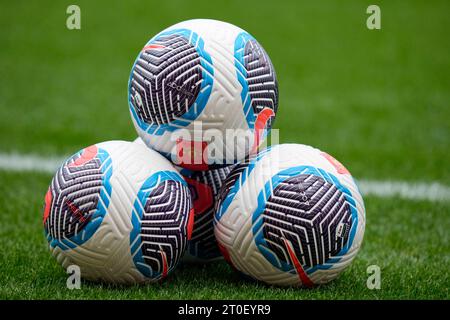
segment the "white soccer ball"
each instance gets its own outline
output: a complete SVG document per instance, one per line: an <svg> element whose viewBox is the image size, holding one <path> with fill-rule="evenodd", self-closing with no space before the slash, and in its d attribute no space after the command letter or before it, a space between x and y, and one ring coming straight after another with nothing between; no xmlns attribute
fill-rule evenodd
<svg viewBox="0 0 450 320"><path fill-rule="evenodd" d="M356 255L362 243L365 226L365 210L362 197L352 177L345 167L330 155L312 147L298 144L282 144L264 150L249 160L236 166L223 184L219 197L218 209L215 216L215 235L225 257L236 269L253 278L270 284L288 286L311 286L328 282L337 277L350 263Z"/></svg>
<svg viewBox="0 0 450 320"><path fill-rule="evenodd" d="M217 205L218 194L223 183L234 166L234 165L224 167L216 168L204 171L195 171L176 166L175 167L183 177L188 185L192 199L194 211L194 224L191 237L188 243L185 255L182 260L189 263L205 263L224 259L219 249L214 233L214 216ZM144 142L138 137L132 142L145 146Z"/></svg>
<svg viewBox="0 0 450 320"><path fill-rule="evenodd" d="M195 171L179 167L176 168L186 181L189 187L192 198L195 216L193 229L191 238L188 243L187 250L182 260L187 262L202 263L224 259L219 249L214 233L214 216L219 192L223 183L232 169L233 165L225 167L216 168L205 171Z"/></svg>
<svg viewBox="0 0 450 320"><path fill-rule="evenodd" d="M194 170L205 170L212 166L221 166L234 163L245 158L247 154L254 152L264 139L274 120L278 104L278 86L274 68L267 54L259 43L247 32L231 24L215 20L197 19L182 22L165 29L149 40L138 55L131 71L128 86L128 97L130 113L137 132L147 145L183 167Z"/></svg>
<svg viewBox="0 0 450 320"><path fill-rule="evenodd" d="M183 178L165 158L144 146L124 141L110 141L93 145L80 151L63 163L56 173L46 194L43 221L47 240L52 253L64 268L75 265L80 268L82 278L115 283L135 283L161 280L171 273L183 255L193 226L193 212L189 188Z"/></svg>

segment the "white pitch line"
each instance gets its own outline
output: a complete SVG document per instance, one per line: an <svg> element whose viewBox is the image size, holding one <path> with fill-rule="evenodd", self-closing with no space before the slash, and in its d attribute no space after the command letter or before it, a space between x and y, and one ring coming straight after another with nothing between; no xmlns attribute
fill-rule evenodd
<svg viewBox="0 0 450 320"><path fill-rule="evenodd" d="M367 195L381 197L399 197L404 199L413 200L444 201L450 201L450 187L437 182L426 183L424 182L389 181L388 181L358 180L357 183L363 195Z"/></svg>
<svg viewBox="0 0 450 320"><path fill-rule="evenodd" d="M367 180L363 179L357 181L359 188L363 195L368 196L373 196L385 198L398 197L405 199L412 200L445 201L450 201L450 187L437 182L425 183L427 182L416 182L376 180ZM54 174L59 166L65 161L66 157L44 157L36 155L26 155L15 153L0 153L0 170L11 171L30 171Z"/></svg>
<svg viewBox="0 0 450 320"><path fill-rule="evenodd" d="M26 155L15 153L3 154L5 153L0 153L0 169L8 171L33 171L38 172L49 173L54 174L59 166L64 162L65 158L57 157L45 157L34 155Z"/></svg>

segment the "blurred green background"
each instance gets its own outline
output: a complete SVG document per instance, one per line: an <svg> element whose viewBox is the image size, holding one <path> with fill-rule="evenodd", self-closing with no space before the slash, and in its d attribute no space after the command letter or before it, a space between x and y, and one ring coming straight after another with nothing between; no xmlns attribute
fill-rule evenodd
<svg viewBox="0 0 450 320"><path fill-rule="evenodd" d="M314 145L331 153L347 165L355 176L380 179L435 180L450 183L450 115L449 96L450 80L449 1L377 1L381 9L382 30L367 30L366 25L368 1L225 1L218 3L210 1L76 1L81 9L81 30L67 30L66 25L66 7L74 1L2 1L0 13L0 127L1 151L47 154L71 154L83 147L102 140L135 138L135 132L130 120L127 103L127 82L132 63L141 48L149 38L164 28L185 19L208 17L226 21L240 26L256 37L270 55L276 69L280 87L280 106L276 121L282 142L297 142Z"/></svg>
<svg viewBox="0 0 450 320"><path fill-rule="evenodd" d="M450 1L258 1L254 0L212 1L43 1L0 1L0 153L14 152L47 156L69 155L88 145L105 140L135 138L127 103L127 83L130 69L138 52L150 37L176 22L194 18L213 18L233 23L250 32L267 50L276 69L280 88L280 103L275 126L280 129L280 141L310 144L326 151L342 161L356 178L450 183L450 37ZM41 223L41 204L50 176L44 174L0 172L0 202L1 272L0 298L98 297L257 298L448 298L449 229L450 207L446 204L367 198L368 226L363 250L353 266L338 282L318 291L277 290L237 281L227 284L229 278L234 279L226 265L215 264L212 271L203 268L193 271L183 268L161 289L150 288L102 290L94 285L82 293L72 293L65 289L65 274L51 258L45 248ZM366 266L377 262L389 270L384 291L369 291L365 288ZM68 30L66 9L72 3L81 7L81 30ZM366 9L372 3L381 7L381 30L368 30ZM204 282L197 280L197 272L207 277Z"/></svg>

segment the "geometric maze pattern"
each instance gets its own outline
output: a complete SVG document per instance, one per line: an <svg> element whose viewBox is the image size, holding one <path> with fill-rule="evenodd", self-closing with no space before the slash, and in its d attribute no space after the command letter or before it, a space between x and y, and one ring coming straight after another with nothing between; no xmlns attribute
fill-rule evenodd
<svg viewBox="0 0 450 320"><path fill-rule="evenodd" d="M275 188L266 202L262 217L262 233L268 248L276 255L279 260L291 265L296 265L289 250L293 249L296 257L304 269L325 263L329 258L338 254L347 243L352 222L351 210L344 194L333 184L316 175L308 174L301 174L289 178L279 183ZM286 240L291 244L291 248L287 247Z"/></svg>
<svg viewBox="0 0 450 320"><path fill-rule="evenodd" d="M202 70L200 57L195 47L182 34L164 34L154 40L143 49L138 58L132 71L130 82L130 99L138 117L149 125L156 125L167 124L186 113L194 103L201 89L202 81Z"/></svg>
<svg viewBox="0 0 450 320"><path fill-rule="evenodd" d="M195 214L194 225L192 236L188 246L188 252L193 256L203 260L213 259L221 256L214 233L214 216L216 200L220 189L224 180L230 172L233 166L223 167L224 168L213 169L206 171L192 171L184 170L181 172L188 184L190 188L193 201Z"/></svg>
<svg viewBox="0 0 450 320"><path fill-rule="evenodd" d="M259 43L249 34L245 32L241 32L235 39L234 48L235 67L237 72L237 78L242 87L241 98L244 112L248 126L252 129L270 129L274 120L278 107L278 85L274 68L268 55ZM266 118L261 128L261 123L257 124L261 115Z"/></svg>
<svg viewBox="0 0 450 320"><path fill-rule="evenodd" d="M271 148L270 146L262 150L257 153L251 154L246 156L246 158L237 164L232 166L231 172L227 176L223 182L218 194L216 201L215 213L215 217L216 223L226 211L228 206L223 203L229 203L240 189L240 186L244 184L245 179L249 176L255 166L255 163L265 156L266 154L270 152ZM238 185L234 189L234 187L238 180L240 181Z"/></svg>
<svg viewBox="0 0 450 320"><path fill-rule="evenodd" d="M217 213L220 206L223 201L229 194L231 189L232 189L236 182L242 175L245 170L249 165L252 160L253 160L254 156L250 156L245 159L237 164L233 166L231 166L232 170L227 176L223 183L221 188L217 197L216 211Z"/></svg>
<svg viewBox="0 0 450 320"><path fill-rule="evenodd" d="M52 180L46 199L46 205L44 219L44 225L47 236L53 247L58 245L63 249L79 245L88 240L91 235L95 232L94 228L100 224L105 212L101 208L108 203L99 203L102 193L107 192L105 189L105 183L110 184L104 179L110 176L111 169L109 166L111 161L105 150L100 150L94 145L73 156L62 166L59 169Z"/></svg>
<svg viewBox="0 0 450 320"><path fill-rule="evenodd" d="M251 101L251 106L255 115L258 115L264 108L268 108L272 110L275 115L278 107L278 85L274 68L267 54L260 44L254 39L250 39L245 43L244 56L244 67L246 71L246 80L248 84L248 91ZM267 129L271 128L274 117L272 117L267 124Z"/></svg>
<svg viewBox="0 0 450 320"><path fill-rule="evenodd" d="M142 210L138 228L133 231L139 233L139 241L135 242L137 235L131 237L132 250L137 268L147 277L153 279L162 279L176 266L184 253L186 246L189 229L189 219L193 214L189 188L183 182L172 179L168 179L161 182L153 188L143 201L139 198L140 205L144 205Z"/></svg>

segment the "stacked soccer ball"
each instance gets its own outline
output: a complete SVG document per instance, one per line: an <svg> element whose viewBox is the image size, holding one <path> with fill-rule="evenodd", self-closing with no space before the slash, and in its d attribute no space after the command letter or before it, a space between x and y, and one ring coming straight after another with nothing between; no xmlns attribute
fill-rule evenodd
<svg viewBox="0 0 450 320"><path fill-rule="evenodd" d="M365 228L365 211L362 198L352 177L342 164L326 153L305 145L291 144L277 145L261 150L260 146L271 127L278 107L278 86L273 65L261 45L249 34L236 26L213 20L190 20L172 26L153 37L141 50L131 70L128 87L128 101L132 119L139 136L134 142L114 141L99 143L84 149L69 158L57 171L45 196L44 221L45 233L52 253L64 268L74 264L80 267L82 278L117 283L134 283L159 281L169 275L181 260L203 262L224 258L238 271L252 278L276 285L310 286L330 281L348 266L360 248Z"/></svg>

